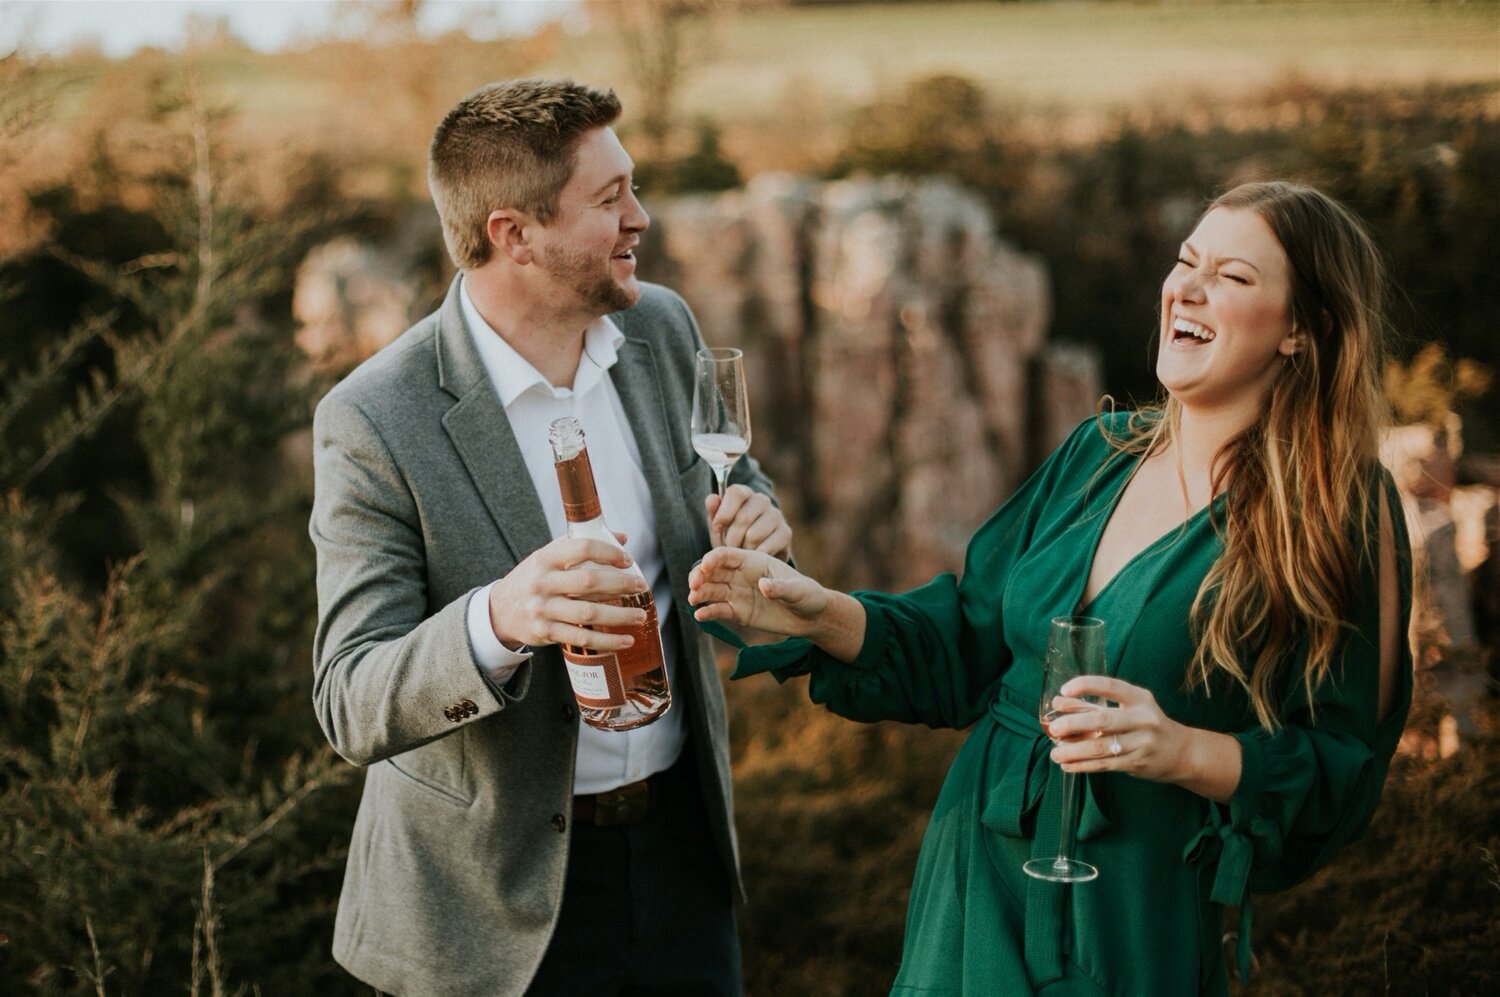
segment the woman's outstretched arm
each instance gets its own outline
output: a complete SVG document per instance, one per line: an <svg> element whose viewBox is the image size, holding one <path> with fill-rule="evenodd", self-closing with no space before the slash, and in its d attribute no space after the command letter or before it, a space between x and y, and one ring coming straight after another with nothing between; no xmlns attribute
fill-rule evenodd
<svg viewBox="0 0 1500 997"><path fill-rule="evenodd" d="M853 662L864 644L866 616L863 604L849 595L827 588L778 559L761 552L724 547L711 551L689 576L689 604L695 606L694 618L700 621L730 621L774 634L809 639L829 655L845 663Z"/></svg>

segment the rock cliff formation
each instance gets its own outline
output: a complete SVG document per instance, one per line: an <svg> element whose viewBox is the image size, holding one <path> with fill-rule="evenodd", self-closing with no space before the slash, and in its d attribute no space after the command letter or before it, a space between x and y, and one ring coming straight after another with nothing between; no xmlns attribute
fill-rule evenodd
<svg viewBox="0 0 1500 997"><path fill-rule="evenodd" d="M1092 351L1046 342L1050 290L1043 265L996 240L994 220L979 199L945 180L853 179L828 184L770 173L733 192L674 200L657 207L654 241L662 251L650 273L676 286L697 313L707 343L744 349L752 402L753 454L771 469L798 533L799 555L828 580L849 586L905 587L959 566L968 536L1078 421L1094 412L1101 391L1099 366Z"/></svg>

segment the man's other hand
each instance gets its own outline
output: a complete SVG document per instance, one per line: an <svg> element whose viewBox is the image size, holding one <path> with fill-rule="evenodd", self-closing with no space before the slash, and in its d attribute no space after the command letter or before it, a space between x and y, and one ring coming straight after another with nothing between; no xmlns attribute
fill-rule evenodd
<svg viewBox="0 0 1500 997"><path fill-rule="evenodd" d="M739 484L729 486L722 500L714 493L705 498L705 507L709 522L711 540L715 546L725 546L766 553L785 561L790 559L792 531L781 512L767 495Z"/></svg>

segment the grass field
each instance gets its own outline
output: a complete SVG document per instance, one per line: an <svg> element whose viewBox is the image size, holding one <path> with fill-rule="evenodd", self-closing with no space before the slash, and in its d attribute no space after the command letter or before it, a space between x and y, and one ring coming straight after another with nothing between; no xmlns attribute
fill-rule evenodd
<svg viewBox="0 0 1500 997"><path fill-rule="evenodd" d="M1072 112L1099 112L1187 95L1232 99L1292 76L1328 86L1371 86L1500 81L1500 2L1460 3L1126 3L1100 2L863 4L802 8L724 5L705 31L694 30L679 110L730 126L782 117L836 116L916 77L943 72L969 77L1002 101ZM204 63L205 78L249 116L285 123L351 97L351 83L376 114L394 98L408 103L413 85L442 109L479 84L514 73L568 76L613 84L629 102L633 95L631 57L615 29L605 24L538 44L435 41L351 59L352 46L329 44L307 51L263 56L247 51L217 51ZM60 67L87 88L109 73L96 61L66 59ZM387 71L395 58L427 64L420 84L410 65L395 74Z"/></svg>
<svg viewBox="0 0 1500 997"><path fill-rule="evenodd" d="M720 19L688 75L682 109L726 122L776 113L815 98L832 110L863 102L916 76L949 71L978 81L1000 99L1094 112L1186 91L1222 96L1258 90L1290 75L1340 87L1500 80L1500 5L1493 3L1162 3L1057 2L1008 4L971 3L798 8L751 8ZM577 38L541 69L623 82L628 78L624 53L604 31Z"/></svg>

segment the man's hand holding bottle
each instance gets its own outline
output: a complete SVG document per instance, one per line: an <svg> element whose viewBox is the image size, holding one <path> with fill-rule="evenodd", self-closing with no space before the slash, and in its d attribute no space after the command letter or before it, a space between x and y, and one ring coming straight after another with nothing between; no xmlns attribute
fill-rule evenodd
<svg viewBox="0 0 1500 997"><path fill-rule="evenodd" d="M625 627L638 625L645 619L643 610L610 604L616 599L646 591L648 585L638 572L625 571L633 561L623 547L599 540L563 536L538 549L493 585L490 591L489 610L491 624L497 637L513 650L526 645L570 644L600 651L618 651L632 646L632 637L593 629L602 626ZM624 534L615 534L622 545Z"/></svg>

